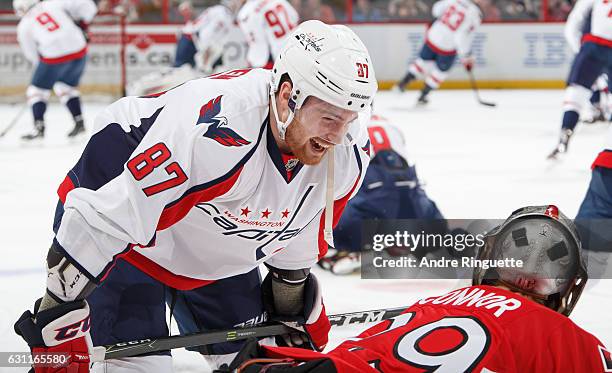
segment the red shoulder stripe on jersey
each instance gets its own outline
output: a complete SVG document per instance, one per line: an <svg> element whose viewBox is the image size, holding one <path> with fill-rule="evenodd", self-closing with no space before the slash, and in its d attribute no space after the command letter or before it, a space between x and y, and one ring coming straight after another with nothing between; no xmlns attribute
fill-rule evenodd
<svg viewBox="0 0 612 373"><path fill-rule="evenodd" d="M582 38L582 42L590 42L608 47L612 47L612 40L611 40L593 35L589 33L585 34L584 34Z"/></svg>
<svg viewBox="0 0 612 373"><path fill-rule="evenodd" d="M438 54L448 56L457 54L455 50L445 50L440 48L435 45L428 39L426 39L425 43L435 52Z"/></svg>
<svg viewBox="0 0 612 373"><path fill-rule="evenodd" d="M594 169L595 167L612 168L612 150L607 150L607 149L599 153L592 165L591 168Z"/></svg>
<svg viewBox="0 0 612 373"><path fill-rule="evenodd" d="M166 285L179 290L190 290L213 283L215 280L204 280L196 279L172 273L166 269L138 252L134 250L131 250L121 257L125 260L143 272Z"/></svg>
<svg viewBox="0 0 612 373"><path fill-rule="evenodd" d="M75 189L75 186L73 182L69 176L67 175L63 181L60 185L57 191L59 198L62 203L65 203L66 197L68 193L69 192L74 189Z"/></svg>
<svg viewBox="0 0 612 373"><path fill-rule="evenodd" d="M50 58L42 57L41 55L40 61L49 64L58 64L71 61L78 59L79 59L85 56L87 52L87 46L86 46L81 50L74 53L73 53L58 57Z"/></svg>
<svg viewBox="0 0 612 373"><path fill-rule="evenodd" d="M363 172L362 167L361 159L359 155L358 150L356 146L354 146L354 151L357 158L357 162L359 167L359 173L350 191L343 197L336 201L335 199L333 209L334 209L333 220L333 228L335 228L339 222L341 216L351 195L352 195L360 181L362 172ZM318 245L319 251L318 260L324 257L328 250L327 243L324 238L325 218L325 210L324 208L321 216L320 221L318 241Z"/></svg>

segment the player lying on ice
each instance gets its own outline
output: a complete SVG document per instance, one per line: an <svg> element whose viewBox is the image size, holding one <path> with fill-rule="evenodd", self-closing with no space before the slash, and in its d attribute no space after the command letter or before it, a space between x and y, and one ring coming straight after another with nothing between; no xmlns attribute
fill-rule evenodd
<svg viewBox="0 0 612 373"><path fill-rule="evenodd" d="M486 234L485 245L479 250L478 259L521 258L526 264L521 268L476 269L473 275L473 286L452 291L445 295L423 299L406 309L402 315L375 325L355 338L349 338L327 354L301 349L260 346L254 341L246 345L227 371L238 368L240 372L267 372L271 373L294 372L486 372L585 372L608 372L612 370L610 353L597 338L580 328L568 318L576 304L588 278L582 261L581 244L573 223L553 206L537 206L518 209L502 224Z"/></svg>
<svg viewBox="0 0 612 373"><path fill-rule="evenodd" d="M372 115L368 128L372 158L362 185L355 197L350 200L338 224L334 229L334 237L335 249L331 249L319 263L321 267L337 275L346 275L359 270L361 266L361 256L362 220L413 219L420 219L427 226L413 227L413 231L445 232L447 227L442 214L433 200L429 198L417 176L415 164L409 161L404 136L399 128L380 115Z"/></svg>
<svg viewBox="0 0 612 373"><path fill-rule="evenodd" d="M47 291L31 312L26 310L14 327L34 352L64 352L70 355L69 367L35 367L36 372L88 372L92 344L101 345L120 338L127 341L166 335L164 294L168 288L180 293L185 312L174 314L181 330L194 332L272 318L296 324L304 333L292 343L309 342L312 348L323 349L330 328L316 279L309 269L325 253L333 228L349 198L358 191L369 162L366 124L377 85L369 54L360 39L347 26L329 26L315 20L300 24L279 55L272 70L248 69L231 71L188 82L172 90L151 96L123 98L105 109L96 119L96 130L77 163L60 186L54 228L55 236L47 257ZM106 372L172 372L170 353L107 361L97 368ZM233 343L222 352L230 361L242 345ZM258 268L264 262L270 270L261 285Z"/></svg>

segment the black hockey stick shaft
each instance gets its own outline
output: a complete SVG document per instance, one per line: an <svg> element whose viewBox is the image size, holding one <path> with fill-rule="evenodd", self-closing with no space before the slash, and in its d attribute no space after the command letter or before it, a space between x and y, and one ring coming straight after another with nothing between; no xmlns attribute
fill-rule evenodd
<svg viewBox="0 0 612 373"><path fill-rule="evenodd" d="M467 70L470 80L472 89L478 102L481 104L485 106L494 107L496 106L496 103L485 101L481 99L474 74L472 70L470 69L471 70Z"/></svg>
<svg viewBox="0 0 612 373"><path fill-rule="evenodd" d="M252 338L270 337L289 333L295 330L283 324L278 323L253 327L231 329L165 337L159 338L152 338L95 347L92 361L98 361L128 357L149 353L181 348L198 346L237 341ZM354 325L385 320L395 317L402 313L407 307L399 307L401 308L382 309L339 314L328 316L332 326L343 326Z"/></svg>
<svg viewBox="0 0 612 373"><path fill-rule="evenodd" d="M27 104L24 104L13 118L9 124L4 129L0 134L0 138L4 137L18 122L21 117L26 110L28 106Z"/></svg>

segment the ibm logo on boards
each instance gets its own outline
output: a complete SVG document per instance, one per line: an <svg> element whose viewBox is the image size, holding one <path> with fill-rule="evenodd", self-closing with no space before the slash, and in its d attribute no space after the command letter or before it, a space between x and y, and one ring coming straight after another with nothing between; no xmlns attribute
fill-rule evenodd
<svg viewBox="0 0 612 373"><path fill-rule="evenodd" d="M525 33L524 37L526 52L523 62L525 67L558 67L571 62L573 55L568 48L564 37L562 33Z"/></svg>

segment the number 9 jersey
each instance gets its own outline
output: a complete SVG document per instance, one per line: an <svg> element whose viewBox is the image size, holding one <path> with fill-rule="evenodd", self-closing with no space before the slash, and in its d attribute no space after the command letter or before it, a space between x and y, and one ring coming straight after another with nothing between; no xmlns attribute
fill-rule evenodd
<svg viewBox="0 0 612 373"><path fill-rule="evenodd" d="M59 63L71 60L74 57L81 57L85 55L87 47L86 39L81 29L75 24L78 20L89 24L97 12L97 8L94 2L89 0L74 1L60 0L40 2L30 9L20 21L17 27L17 38L25 56L29 61L35 64L40 60L46 63Z"/></svg>
<svg viewBox="0 0 612 373"><path fill-rule="evenodd" d="M442 373L475 372L481 373L556 372L611 372L612 368L610 353L597 338L580 328L567 317L517 294L500 288L488 286L473 286L452 291L444 295L420 300L397 317L382 322L365 331L356 338L349 339L327 354L297 349L265 347L268 357L291 357L301 360L331 359L337 372L431 372Z"/></svg>
<svg viewBox="0 0 612 373"><path fill-rule="evenodd" d="M285 0L248 0L239 11L238 16L238 23L247 40L248 44L247 60L251 67L260 67L271 68L285 41L292 31L299 24L299 16L297 12L290 3Z"/></svg>

